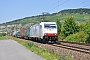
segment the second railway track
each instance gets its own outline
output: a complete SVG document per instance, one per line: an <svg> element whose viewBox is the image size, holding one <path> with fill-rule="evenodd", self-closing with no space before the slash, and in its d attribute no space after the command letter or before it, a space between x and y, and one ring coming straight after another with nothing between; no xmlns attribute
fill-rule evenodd
<svg viewBox="0 0 90 60"><path fill-rule="evenodd" d="M52 46L54 46L64 48L77 51L80 52L90 54L90 45L82 44L69 42L65 43L67 42L58 42L58 44L52 44Z"/></svg>

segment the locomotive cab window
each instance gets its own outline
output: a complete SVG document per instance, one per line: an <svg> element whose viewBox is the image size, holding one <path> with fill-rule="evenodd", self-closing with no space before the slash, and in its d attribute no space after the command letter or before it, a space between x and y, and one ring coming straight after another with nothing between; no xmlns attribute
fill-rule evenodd
<svg viewBox="0 0 90 60"><path fill-rule="evenodd" d="M56 28L56 25L54 24L44 24L44 28Z"/></svg>

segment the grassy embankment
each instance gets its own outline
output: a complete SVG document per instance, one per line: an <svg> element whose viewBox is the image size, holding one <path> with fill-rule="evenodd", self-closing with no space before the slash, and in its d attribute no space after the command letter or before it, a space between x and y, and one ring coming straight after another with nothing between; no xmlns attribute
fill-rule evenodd
<svg viewBox="0 0 90 60"><path fill-rule="evenodd" d="M42 57L47 60L73 60L69 54L67 57L62 55L59 56L52 53L51 53L45 49L39 48L39 47L34 45L34 44L29 41L29 42L22 39L19 39L14 37L8 36L3 36L5 37L0 37L0 40L11 39L16 41L24 46L28 49L36 54L41 56Z"/></svg>

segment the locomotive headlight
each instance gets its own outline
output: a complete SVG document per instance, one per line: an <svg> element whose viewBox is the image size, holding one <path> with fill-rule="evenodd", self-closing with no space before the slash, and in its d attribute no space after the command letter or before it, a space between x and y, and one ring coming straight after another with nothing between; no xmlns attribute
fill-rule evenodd
<svg viewBox="0 0 90 60"><path fill-rule="evenodd" d="M55 35L56 36L57 36L56 32Z"/></svg>
<svg viewBox="0 0 90 60"><path fill-rule="evenodd" d="M45 33L44 32L44 36L47 36L49 34Z"/></svg>

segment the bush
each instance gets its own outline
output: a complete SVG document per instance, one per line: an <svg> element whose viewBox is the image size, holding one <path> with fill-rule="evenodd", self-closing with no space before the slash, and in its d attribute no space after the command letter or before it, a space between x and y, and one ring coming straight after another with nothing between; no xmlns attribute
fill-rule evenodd
<svg viewBox="0 0 90 60"><path fill-rule="evenodd" d="M2 33L3 36L6 36L6 33Z"/></svg>
<svg viewBox="0 0 90 60"><path fill-rule="evenodd" d="M86 41L86 44L90 44L90 34Z"/></svg>
<svg viewBox="0 0 90 60"><path fill-rule="evenodd" d="M84 31L85 24L81 24L80 23L79 28L80 26L79 31Z"/></svg>
<svg viewBox="0 0 90 60"><path fill-rule="evenodd" d="M0 37L5 36L6 36L6 33L0 33Z"/></svg>
<svg viewBox="0 0 90 60"><path fill-rule="evenodd" d="M90 20L87 22L86 23L83 30L85 33L89 35L89 36L86 41L87 44L90 44Z"/></svg>
<svg viewBox="0 0 90 60"><path fill-rule="evenodd" d="M86 23L84 27L84 32L88 34L89 36L90 34L90 20L87 22Z"/></svg>
<svg viewBox="0 0 90 60"><path fill-rule="evenodd" d="M65 39L65 36L61 34L59 35L58 36L58 40L62 40Z"/></svg>
<svg viewBox="0 0 90 60"><path fill-rule="evenodd" d="M2 34L0 34L0 37L2 37Z"/></svg>
<svg viewBox="0 0 90 60"><path fill-rule="evenodd" d="M78 32L74 34L70 34L72 35L66 37L65 41L73 42L86 43L87 37L88 39L88 34L87 34L82 31L80 32Z"/></svg>
<svg viewBox="0 0 90 60"><path fill-rule="evenodd" d="M61 23L59 19L56 21L58 30L58 36L61 32Z"/></svg>
<svg viewBox="0 0 90 60"><path fill-rule="evenodd" d="M61 29L62 34L66 37L70 35L71 34L77 33L79 30L79 28L78 23L77 25L73 19L73 17L69 17L71 18L67 18L64 23L62 27L62 31Z"/></svg>

